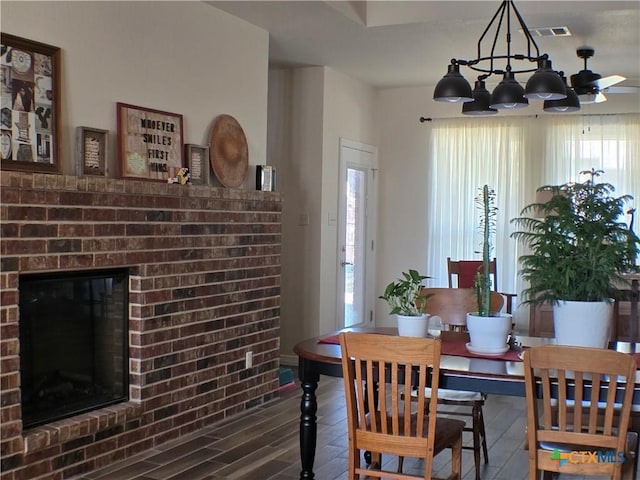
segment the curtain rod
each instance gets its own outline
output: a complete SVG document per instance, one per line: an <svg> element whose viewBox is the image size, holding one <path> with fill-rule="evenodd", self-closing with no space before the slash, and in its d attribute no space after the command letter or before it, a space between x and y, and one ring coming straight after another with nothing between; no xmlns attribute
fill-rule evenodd
<svg viewBox="0 0 640 480"><path fill-rule="evenodd" d="M619 116L624 115L639 115L639 112L629 112L625 113L613 113L591 114L574 114L570 116L577 117L583 117L581 118L590 117ZM421 116L419 119L419 123L431 122L435 120L445 120L461 118L466 118L464 117L447 117L439 118L425 117ZM520 115L514 117L516 118L538 118L541 116L538 114L533 114L531 115ZM549 118L558 117L558 115L549 115Z"/></svg>

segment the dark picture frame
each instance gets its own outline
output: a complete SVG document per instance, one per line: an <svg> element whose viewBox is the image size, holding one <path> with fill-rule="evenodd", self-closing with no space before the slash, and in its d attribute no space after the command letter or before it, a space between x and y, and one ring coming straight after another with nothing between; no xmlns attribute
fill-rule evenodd
<svg viewBox="0 0 640 480"><path fill-rule="evenodd" d="M57 47L8 34L2 33L0 37L1 102L2 106L0 127L1 165L3 169L50 173L60 173L60 68L61 49Z"/></svg>
<svg viewBox="0 0 640 480"><path fill-rule="evenodd" d="M77 154L76 175L81 176L87 175L94 176L107 176L107 172L108 138L108 130L99 129L87 127L77 127Z"/></svg>
<svg viewBox="0 0 640 480"><path fill-rule="evenodd" d="M276 170L275 167L268 165L256 165L256 190L263 191L275 191Z"/></svg>
<svg viewBox="0 0 640 480"><path fill-rule="evenodd" d="M183 115L117 102L117 123L118 157L119 174L121 178L149 180L166 182L170 178L175 177L180 169L184 167L183 120Z"/></svg>
<svg viewBox="0 0 640 480"><path fill-rule="evenodd" d="M197 185L209 185L209 180L210 162L209 147L195 144L185 144L185 153L190 175L190 183Z"/></svg>

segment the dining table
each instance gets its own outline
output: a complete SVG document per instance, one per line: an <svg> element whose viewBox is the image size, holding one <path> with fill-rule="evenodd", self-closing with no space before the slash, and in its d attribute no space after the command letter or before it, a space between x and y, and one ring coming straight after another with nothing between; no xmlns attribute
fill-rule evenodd
<svg viewBox="0 0 640 480"><path fill-rule="evenodd" d="M507 351L498 354L486 355L475 354L468 351L465 337L445 335L443 331L441 338L440 378L439 388L480 392L488 394L507 395L525 397L524 370L522 352L533 346L556 343L554 338L513 335ZM300 479L310 480L315 478L313 470L315 456L317 433L317 405L316 392L321 376L342 377L341 352L339 341L339 332L350 331L388 335L397 335L397 329L393 327L349 327L320 336L301 341L293 348L298 357L299 377L302 394L300 408L299 436L301 465ZM640 345L627 342L612 342L611 348L633 355L640 365ZM635 377L633 403L640 406L640 369Z"/></svg>

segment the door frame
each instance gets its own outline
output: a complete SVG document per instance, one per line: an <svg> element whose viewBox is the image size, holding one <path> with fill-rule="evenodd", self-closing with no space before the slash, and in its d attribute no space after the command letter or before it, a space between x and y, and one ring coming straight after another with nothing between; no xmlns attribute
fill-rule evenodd
<svg viewBox="0 0 640 480"><path fill-rule="evenodd" d="M346 173L349 166L364 168L368 171L367 182L367 189L365 213L365 246L365 286L364 299L365 317L363 325L373 326L375 321L374 310L375 306L376 252L377 214L378 168L377 147L359 142L346 139L341 137L339 141L339 169L337 251L338 257L336 261L337 270L336 319L337 328L342 328L344 324L344 269L339 265L343 258L342 246L345 235L345 213ZM343 151L344 147L372 154L372 162L347 161L344 157Z"/></svg>

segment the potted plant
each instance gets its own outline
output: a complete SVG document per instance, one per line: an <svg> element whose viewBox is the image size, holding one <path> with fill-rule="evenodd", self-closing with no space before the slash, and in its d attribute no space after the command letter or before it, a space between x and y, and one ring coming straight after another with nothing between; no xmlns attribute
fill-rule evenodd
<svg viewBox="0 0 640 480"><path fill-rule="evenodd" d="M481 213L480 218L480 228L482 232L482 267L476 274L474 285L478 307L477 312L467 313L467 327L470 338L470 347L474 352L486 354L499 354L504 352L509 348L506 342L511 329L512 321L512 316L509 314L491 311L491 281L489 265L492 252L491 238L496 232L497 207L495 205L495 192L487 185L483 185L475 201Z"/></svg>
<svg viewBox="0 0 640 480"><path fill-rule="evenodd" d="M429 316L426 312L426 306L427 300L431 295L421 295L421 292L424 287L423 281L430 277L422 275L416 270L411 269L407 272L402 272L402 278L388 284L383 294L379 298L385 300L389 305L391 315L396 315L399 335L404 336L410 336L427 337L428 321Z"/></svg>
<svg viewBox="0 0 640 480"><path fill-rule="evenodd" d="M633 198L629 195L615 196L613 185L606 183L597 183L597 178L604 172L593 169L579 173L588 176L587 181L540 187L537 192L547 192L548 201L529 204L521 211L521 217L511 220L521 229L511 234L530 250L519 258L523 279L529 284L522 293L526 303L534 305L553 304L555 335L558 343L588 346L607 347L612 319L612 303L620 286L626 284L620 274L636 271L635 258L639 250L640 240L623 221L625 204Z"/></svg>

